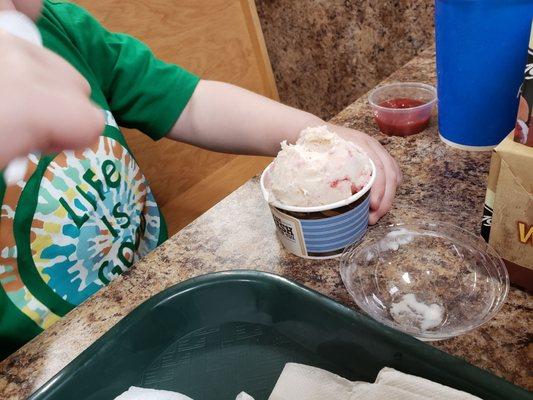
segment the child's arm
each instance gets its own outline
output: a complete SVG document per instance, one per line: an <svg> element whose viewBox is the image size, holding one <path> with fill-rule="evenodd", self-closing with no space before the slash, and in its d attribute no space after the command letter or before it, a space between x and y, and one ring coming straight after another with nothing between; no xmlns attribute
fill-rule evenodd
<svg viewBox="0 0 533 400"><path fill-rule="evenodd" d="M229 84L202 80L176 123L169 133L167 137L213 150L227 152L244 154L275 155L279 149L281 140L295 141L300 131L306 127L326 124L323 120L311 114L289 107L267 98ZM370 223L374 223L390 209L398 185L401 179L401 173L396 162L376 140L361 132L329 124L331 129L356 143L367 152L376 164L377 172L376 181L372 189Z"/></svg>
<svg viewBox="0 0 533 400"><path fill-rule="evenodd" d="M107 31L83 9L71 3L48 2L44 5L54 12L90 67L97 80L110 108L120 126L137 128L156 140L166 135L174 139L191 143L214 150L240 153L274 155L279 148L279 142L286 139L294 141L301 129L311 125L325 124L322 120L309 114L283 105L234 86L217 82L199 81L197 77L177 66L165 63L155 58L146 45L127 35ZM375 162L378 172L372 191L370 222L375 223L390 207L401 175L396 163L378 142L362 133L345 128L330 126L336 131L360 145Z"/></svg>

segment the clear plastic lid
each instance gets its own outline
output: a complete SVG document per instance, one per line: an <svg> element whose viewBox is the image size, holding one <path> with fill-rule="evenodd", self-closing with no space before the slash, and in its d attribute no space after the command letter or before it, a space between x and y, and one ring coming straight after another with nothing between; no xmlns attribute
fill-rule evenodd
<svg viewBox="0 0 533 400"><path fill-rule="evenodd" d="M415 221L411 223L372 229L361 242L346 249L341 259L341 276L347 289L359 307L373 318L387 325L423 340L439 340L459 335L480 326L494 316L504 302L509 288L508 274L502 259L479 237L451 224Z"/></svg>

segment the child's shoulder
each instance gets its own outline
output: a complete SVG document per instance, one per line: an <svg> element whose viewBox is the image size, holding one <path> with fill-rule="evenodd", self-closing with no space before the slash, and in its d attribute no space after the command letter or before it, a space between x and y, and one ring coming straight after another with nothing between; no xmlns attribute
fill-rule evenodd
<svg viewBox="0 0 533 400"><path fill-rule="evenodd" d="M44 0L44 4L57 5L68 4L72 4L72 2L65 0Z"/></svg>
<svg viewBox="0 0 533 400"><path fill-rule="evenodd" d="M68 1L64 0L44 0L43 3L44 8L51 7L52 7L73 6L74 4Z"/></svg>
<svg viewBox="0 0 533 400"><path fill-rule="evenodd" d="M45 19L48 18L59 23L64 27L74 24L89 17L89 13L85 9L70 1L64 0L43 0L43 10L42 15Z"/></svg>
<svg viewBox="0 0 533 400"><path fill-rule="evenodd" d="M84 11L84 9L78 5L71 1L65 0L44 0L43 3L43 8L46 12L47 8L48 10L57 11L55 12L62 10L77 10Z"/></svg>

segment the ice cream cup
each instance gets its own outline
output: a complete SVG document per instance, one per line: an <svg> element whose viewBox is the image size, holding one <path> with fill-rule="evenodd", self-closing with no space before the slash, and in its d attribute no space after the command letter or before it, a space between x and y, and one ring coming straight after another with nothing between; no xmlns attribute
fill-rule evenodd
<svg viewBox="0 0 533 400"><path fill-rule="evenodd" d="M340 256L346 247L360 241L366 232L368 225L370 198L370 190L375 180L376 170L374 163L370 160L372 168L372 174L368 183L358 192L344 200L326 205L310 207L298 207L286 205L269 200L269 194L267 189L270 183L270 173L273 163L268 166L261 175L260 184L263 196L269 205L277 231L277 236L286 250L293 254L304 258L317 259L326 259Z"/></svg>

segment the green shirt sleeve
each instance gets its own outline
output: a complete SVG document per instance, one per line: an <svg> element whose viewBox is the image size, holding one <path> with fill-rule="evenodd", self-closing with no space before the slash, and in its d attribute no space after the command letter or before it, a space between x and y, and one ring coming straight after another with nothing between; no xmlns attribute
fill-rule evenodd
<svg viewBox="0 0 533 400"><path fill-rule="evenodd" d="M176 65L166 63L156 58L148 47L138 40L126 34L109 32L85 10L77 5L66 3L51 3L55 13L60 16L63 25L71 39L96 76L118 124L122 126L141 130L155 140L165 136L176 122L192 95L199 81L197 76Z"/></svg>

